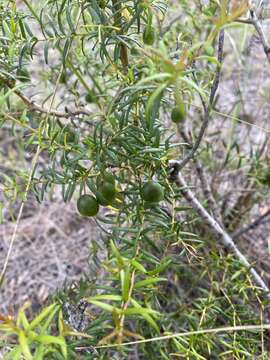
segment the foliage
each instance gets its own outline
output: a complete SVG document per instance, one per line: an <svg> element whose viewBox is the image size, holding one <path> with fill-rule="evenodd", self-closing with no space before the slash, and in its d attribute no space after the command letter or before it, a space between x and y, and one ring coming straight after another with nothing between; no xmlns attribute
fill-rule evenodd
<svg viewBox="0 0 270 360"><path fill-rule="evenodd" d="M24 200L31 192L40 203L48 193L61 187L63 203L75 200L86 194L93 195L102 206L95 219L97 223L105 232L104 249L107 259L101 264L102 276L76 284L76 302L82 299L89 304L92 315L82 334L63 327L61 306L63 301L73 302L68 290L57 296L54 303L45 308L32 321L28 321L22 308L16 321L2 316L0 329L10 335L16 335L16 342L10 340L8 358L44 359L111 358L171 359L181 357L187 359L240 359L267 356L269 343L263 333L244 330L236 333L200 334L131 346L120 346L123 342L144 339L186 331L236 325L261 324L268 305L252 282L248 270L236 259L216 244L208 230L194 212L182 202L181 189L170 181L169 160L179 158L192 146L178 137L185 126L197 126L200 120L193 108L199 106L201 114L208 101L214 78L221 65L217 59L218 35L221 29L242 28L234 21L247 12L246 1L237 7L231 7L228 1L211 1L205 7L198 1L181 0L177 3L160 1L52 0L33 1L23 0L20 7L15 1L3 0L0 6L0 124L16 135L24 153L31 153L32 170L4 176L2 182L3 194L8 201L20 196ZM228 144L223 166L230 170L242 167L242 157L235 144ZM213 158L211 144L202 144L202 149L195 155L210 171L219 165ZM269 178L261 174L263 168L254 158L248 161L251 169L247 176L256 178L259 186ZM144 184L158 184L158 201L148 204ZM100 346L109 343L118 343L118 347L112 349ZM32 67L35 59L42 60L38 69ZM180 15L177 19L170 19L170 10ZM34 102L27 97L41 91ZM59 92L64 99L62 108L58 96ZM39 163L39 155L46 159L45 164ZM91 351L95 347L97 356ZM181 113L171 115L176 110Z"/></svg>

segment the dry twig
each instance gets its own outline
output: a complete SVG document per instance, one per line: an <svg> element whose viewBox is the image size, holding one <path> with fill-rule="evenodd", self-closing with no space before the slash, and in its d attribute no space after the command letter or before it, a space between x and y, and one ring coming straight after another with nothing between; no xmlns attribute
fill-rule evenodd
<svg viewBox="0 0 270 360"><path fill-rule="evenodd" d="M221 66L219 66L218 65L214 81L213 82L210 93L209 103L207 106L202 98L202 102L204 111L204 118L197 138L191 150L180 162L176 162L175 165L179 171L193 158L199 147L209 123L211 110L219 84L221 70ZM218 60L221 65L223 61L224 34L224 30L222 29L219 34L218 47Z"/></svg>
<svg viewBox="0 0 270 360"><path fill-rule="evenodd" d="M14 92L24 103L29 109L31 111L48 115L49 116L54 116L60 118L65 118L76 117L80 115L89 115L92 114L88 111L84 109L80 109L73 111L71 111L63 112L51 109L47 109L39 105L35 102L29 98L19 90L17 88ZM7 80L5 80L1 79L1 81L5 83L4 84L10 88L13 88L13 83Z"/></svg>
<svg viewBox="0 0 270 360"><path fill-rule="evenodd" d="M181 188L182 193L185 198L200 217L209 227L216 238L220 241L223 246L233 253L239 260L250 272L253 277L254 281L266 294L267 299L270 300L269 290L267 286L262 278L255 269L237 247L232 238L210 214L208 213L195 196L193 192L189 189L183 177L179 171L177 166L175 166L175 162L171 161L170 166L172 168L171 179L175 184Z"/></svg>

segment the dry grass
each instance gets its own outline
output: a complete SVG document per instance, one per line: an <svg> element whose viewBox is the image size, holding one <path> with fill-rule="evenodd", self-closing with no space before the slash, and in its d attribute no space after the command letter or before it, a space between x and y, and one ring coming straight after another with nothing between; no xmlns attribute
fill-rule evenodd
<svg viewBox="0 0 270 360"><path fill-rule="evenodd" d="M73 203L65 204L61 201L57 200L53 201L45 201L40 205L36 203L33 199L30 199L28 205L28 216L23 218L20 223L18 233L7 269L5 280L0 293L0 310L5 312L15 309L26 301L32 301L34 307L45 301L49 294L53 293L67 281L78 280L83 274L88 272L89 243L97 237L97 230L94 224L88 219L83 219L77 214ZM0 257L0 265L4 261L14 226L13 222L7 222L0 227L1 248Z"/></svg>

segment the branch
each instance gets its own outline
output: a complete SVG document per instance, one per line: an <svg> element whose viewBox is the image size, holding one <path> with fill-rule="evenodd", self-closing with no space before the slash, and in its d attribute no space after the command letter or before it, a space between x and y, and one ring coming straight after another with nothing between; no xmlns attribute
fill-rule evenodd
<svg viewBox="0 0 270 360"><path fill-rule="evenodd" d="M270 47L267 40L265 35L261 24L259 21L255 12L252 11L250 12L251 16L251 22L255 28L257 32L264 50L266 56L269 63L270 65Z"/></svg>
<svg viewBox="0 0 270 360"><path fill-rule="evenodd" d="M205 209L197 199L193 193L188 187L184 179L176 166L174 160L170 164L171 169L172 167L171 179L177 186L181 188L182 193L186 200L190 203L192 207L196 212L203 220L209 227L214 235L222 244L226 248L230 251L234 253L235 255L244 266L244 267L248 269L253 277L255 283L266 292L266 296L269 301L270 299L269 289L261 277L238 248L231 237L218 223Z"/></svg>
<svg viewBox="0 0 270 360"><path fill-rule="evenodd" d="M270 209L264 213L264 214L260 216L248 225L244 227L243 228L236 231L232 234L232 238L235 239L249 231L254 229L262 223L264 219L270 215Z"/></svg>
<svg viewBox="0 0 270 360"><path fill-rule="evenodd" d="M195 159L195 162L196 170L200 180L204 196L214 217L218 220L220 224L222 224L222 220L220 212L218 208L218 206L214 197L208 180L206 176L206 174L202 165L198 159Z"/></svg>
<svg viewBox="0 0 270 360"><path fill-rule="evenodd" d="M32 111L49 115L61 118L64 118L75 117L79 115L88 115L92 114L89 111L81 109L80 110L63 112L52 110L47 109L39 105L32 100L30 99L20 91L19 90L15 90L14 92L24 103L28 108ZM4 83L7 86L12 89L14 84L11 82L5 79L1 79Z"/></svg>
<svg viewBox="0 0 270 360"><path fill-rule="evenodd" d="M175 165L179 171L193 158L200 145L206 130L209 122L211 109L212 107L216 92L218 88L220 79L221 66L218 65L216 72L215 78L211 88L209 102L208 107L205 103L203 99L202 100L203 105L205 114L204 113L204 118L197 138L190 152L180 162L176 162ZM222 29L219 34L218 47L218 60L221 65L223 61L224 34L224 30Z"/></svg>
<svg viewBox="0 0 270 360"><path fill-rule="evenodd" d="M203 167L200 161L196 158L194 160L196 170L201 183L203 193L205 197L211 211L214 217L218 220L220 224L222 224L222 220L221 215L219 210L208 181ZM178 126L178 130L180 135L181 135L185 142L189 144L189 140L187 135L185 131Z"/></svg>

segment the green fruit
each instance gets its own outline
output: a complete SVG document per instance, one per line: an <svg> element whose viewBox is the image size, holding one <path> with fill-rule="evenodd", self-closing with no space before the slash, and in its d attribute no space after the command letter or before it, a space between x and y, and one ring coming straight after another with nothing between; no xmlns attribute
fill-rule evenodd
<svg viewBox="0 0 270 360"><path fill-rule="evenodd" d="M95 94L91 91L90 91L86 94L85 99L85 101L88 103L94 103L96 99L95 96Z"/></svg>
<svg viewBox="0 0 270 360"><path fill-rule="evenodd" d="M97 185L98 187L105 183L110 183L115 186L115 178L113 174L108 172L103 172L105 173L102 173L98 176L97 181Z"/></svg>
<svg viewBox="0 0 270 360"><path fill-rule="evenodd" d="M142 189L141 194L143 200L149 203L156 203L162 201L164 198L164 190L162 186L157 182L153 181L149 181L144 184Z"/></svg>
<svg viewBox="0 0 270 360"><path fill-rule="evenodd" d="M100 192L97 192L96 195L97 200L100 205L105 206L111 205L111 202L105 199Z"/></svg>
<svg viewBox="0 0 270 360"><path fill-rule="evenodd" d="M186 117L186 113L185 108L183 103L182 105L174 107L171 112L171 119L174 123L178 123L182 122L185 118Z"/></svg>
<svg viewBox="0 0 270 360"><path fill-rule="evenodd" d="M96 199L96 198L91 195L90 195L84 194L86 195L81 195L77 201L77 208L79 212L82 216L90 216L88 217L94 216L98 213L99 209L99 205Z"/></svg>
<svg viewBox="0 0 270 360"><path fill-rule="evenodd" d="M149 45L153 45L153 44L155 40L155 31L153 27L147 27L144 29L143 36L143 40L144 44Z"/></svg>
<svg viewBox="0 0 270 360"><path fill-rule="evenodd" d="M103 184L98 187L97 198L100 204L105 206L111 204L115 198L116 194L116 192L114 184L108 182L104 182Z"/></svg>
<svg viewBox="0 0 270 360"><path fill-rule="evenodd" d="M18 68L16 73L17 77L17 79L21 81L22 82L29 82L31 80L30 75L27 69L25 68Z"/></svg>

